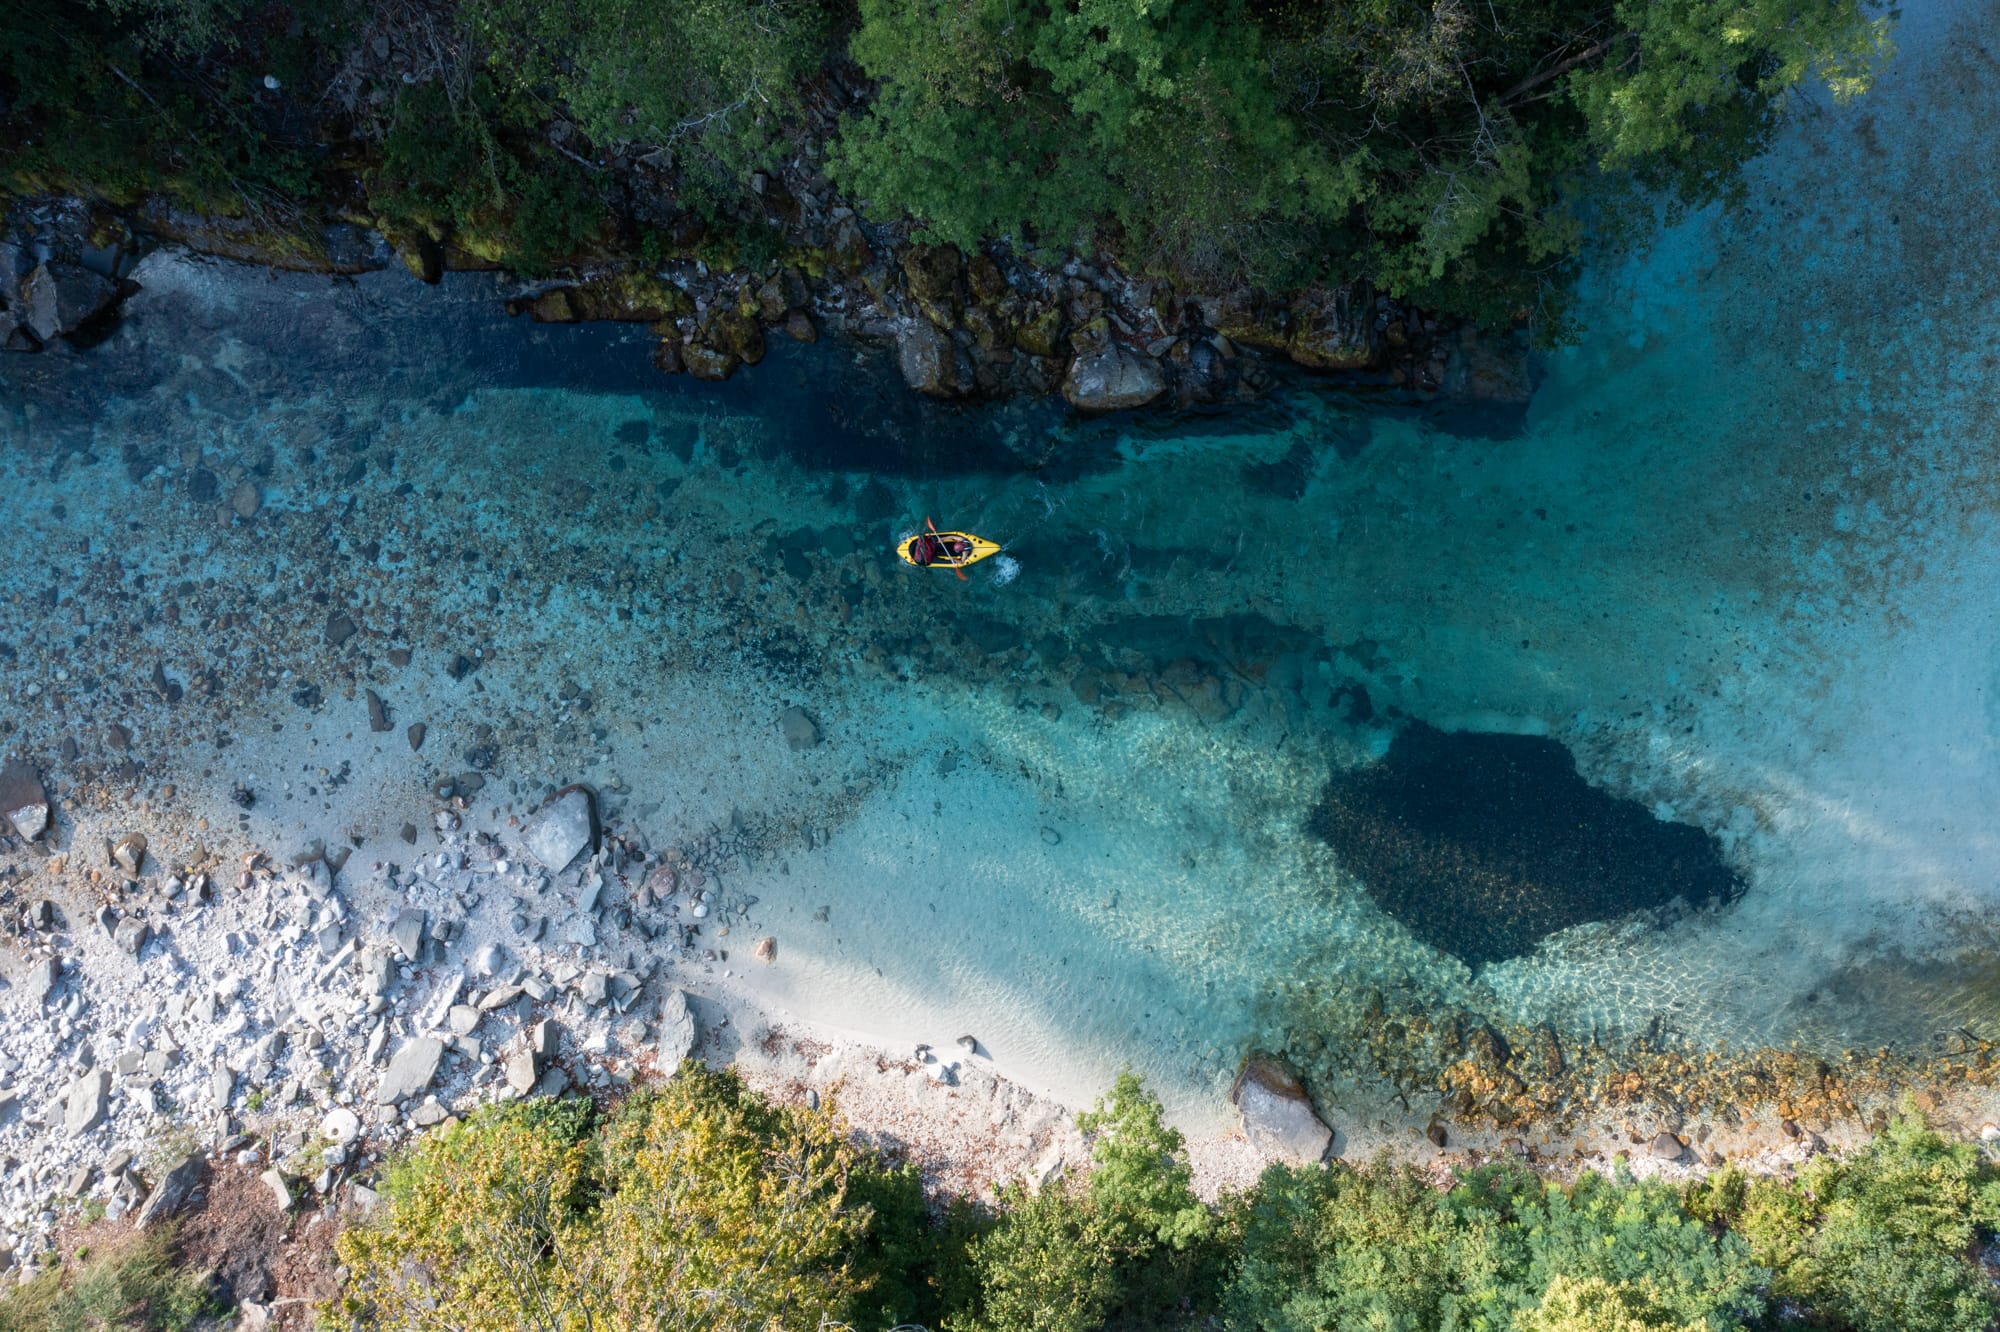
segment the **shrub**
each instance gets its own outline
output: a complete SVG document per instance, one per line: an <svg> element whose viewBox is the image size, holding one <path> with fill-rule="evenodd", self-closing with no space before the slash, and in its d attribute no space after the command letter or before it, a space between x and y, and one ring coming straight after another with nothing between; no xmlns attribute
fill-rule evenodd
<svg viewBox="0 0 2000 1332"><path fill-rule="evenodd" d="M1760 1315L1766 1274L1754 1264L1742 1240L1713 1236L1662 1183L1588 1174L1566 1189L1513 1165L1467 1171L1447 1195L1410 1169L1379 1164L1364 1170L1274 1167L1240 1204L1242 1255L1222 1302L1230 1327L1290 1332L1350 1326L1383 1329L1589 1327L1577 1319L1622 1317L1653 1325L1724 1332Z"/></svg>
<svg viewBox="0 0 2000 1332"><path fill-rule="evenodd" d="M25 1284L0 1291L0 1332L182 1332L205 1316L218 1311L206 1279L183 1271L175 1261L171 1228L163 1228L144 1235L131 1234L86 1257L75 1270L49 1269Z"/></svg>
<svg viewBox="0 0 2000 1332"><path fill-rule="evenodd" d="M2000 1312L1990 1281L1970 1258L1975 1242L1991 1235L2000 1216L2000 1179L1975 1146L1943 1140L1916 1112L1907 1110L1865 1148L1846 1160L1822 1154L1808 1162L1793 1180L1745 1177L1734 1170L1720 1172L1693 1193L1694 1209L1743 1236L1757 1259L1775 1271L1774 1292L1838 1326L1911 1332L1984 1332Z"/></svg>
<svg viewBox="0 0 2000 1332"><path fill-rule="evenodd" d="M1220 1262L1214 1214L1194 1196L1183 1136L1164 1125L1162 1104L1129 1071L1077 1124L1092 1137L1093 1168L1083 1189L1050 1186L1034 1193L1017 1184L1000 1193L994 1214L977 1221L960 1212L946 1226L960 1235L944 1252L963 1251L967 1280L949 1282L946 1327L967 1332L1082 1332L1118 1318L1152 1321L1203 1298Z"/></svg>
<svg viewBox="0 0 2000 1332"><path fill-rule="evenodd" d="M586 1102L527 1102L481 1112L463 1125L420 1142L391 1170L376 1218L341 1235L337 1250L351 1272L342 1312L381 1328L451 1326L471 1332L592 1326L604 1329L817 1328L851 1322L877 1275L870 1259L897 1253L896 1236L877 1232L874 1207L848 1199L849 1181L862 1175L877 1199L893 1193L880 1166L848 1141L841 1121L829 1112L773 1104L743 1089L736 1076L690 1065L660 1091L633 1096L610 1123L591 1133Z"/></svg>

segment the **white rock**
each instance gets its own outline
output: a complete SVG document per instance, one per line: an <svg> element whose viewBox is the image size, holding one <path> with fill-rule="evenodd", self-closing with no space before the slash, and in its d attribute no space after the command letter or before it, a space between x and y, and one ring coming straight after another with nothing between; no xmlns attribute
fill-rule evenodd
<svg viewBox="0 0 2000 1332"><path fill-rule="evenodd" d="M360 1116L350 1109L337 1106L326 1114L322 1121L321 1132L327 1138L337 1144L348 1144L358 1138L361 1128Z"/></svg>
<svg viewBox="0 0 2000 1332"><path fill-rule="evenodd" d="M1332 1139L1332 1130L1320 1121L1302 1084L1281 1065L1272 1060L1252 1060L1240 1074L1230 1096L1241 1115L1245 1133L1251 1144L1267 1159L1308 1165L1322 1160Z"/></svg>
<svg viewBox="0 0 2000 1332"><path fill-rule="evenodd" d="M662 1001L659 1036L656 1045L656 1055L660 1071L670 1077L694 1050L697 1038L696 1022L684 991L670 987Z"/></svg>
<svg viewBox="0 0 2000 1332"><path fill-rule="evenodd" d="M421 1036L405 1042L396 1052L377 1089L376 1098L377 1105L388 1106L428 1088L436 1074L444 1052L444 1042L433 1037Z"/></svg>
<svg viewBox="0 0 2000 1332"><path fill-rule="evenodd" d="M523 833L523 844L536 859L553 871L561 871L593 843L596 823L594 808L589 793L580 787L571 787L560 793L529 822Z"/></svg>

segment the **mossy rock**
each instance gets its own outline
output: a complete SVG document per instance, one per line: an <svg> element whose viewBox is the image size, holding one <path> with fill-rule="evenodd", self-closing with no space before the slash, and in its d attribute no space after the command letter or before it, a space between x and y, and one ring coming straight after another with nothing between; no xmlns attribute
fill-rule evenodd
<svg viewBox="0 0 2000 1332"><path fill-rule="evenodd" d="M910 297L930 322L947 329L957 326L964 312L963 257L956 247L945 245L914 245L902 254L901 266Z"/></svg>
<svg viewBox="0 0 2000 1332"><path fill-rule="evenodd" d="M1317 289L1300 293L1283 305L1273 303L1258 292L1243 290L1229 292L1216 302L1213 323L1217 330L1238 344L1283 353L1295 363L1315 369L1362 370L1378 367L1382 350L1373 328L1372 298L1365 285L1357 288Z"/></svg>
<svg viewBox="0 0 2000 1332"><path fill-rule="evenodd" d="M1072 349L1079 355L1089 354L1105 346L1110 341L1111 327L1108 317L1099 315L1079 327L1070 335L1069 342Z"/></svg>
<svg viewBox="0 0 2000 1332"><path fill-rule="evenodd" d="M529 309L537 322L566 323L596 320L655 323L692 313L694 307L691 298L676 285L647 272L628 272L594 278L581 283L544 292Z"/></svg>
<svg viewBox="0 0 2000 1332"><path fill-rule="evenodd" d="M730 377L740 363L739 359L720 349L700 343L691 343L682 350L681 359L687 371L696 378L711 381L721 381Z"/></svg>
<svg viewBox="0 0 2000 1332"><path fill-rule="evenodd" d="M826 251L832 268L854 275L862 274L876 262L874 252L856 218L849 216L836 223L832 237Z"/></svg>
<svg viewBox="0 0 2000 1332"><path fill-rule="evenodd" d="M764 355L765 345L762 327L755 318L739 307L723 307L713 313L702 330L700 342L744 364L757 364ZM690 349L690 367L694 366Z"/></svg>
<svg viewBox="0 0 2000 1332"><path fill-rule="evenodd" d="M991 305L1004 299L1010 294L1011 290L999 266L991 256L981 252L972 256L966 266L968 284L974 298L981 303Z"/></svg>
<svg viewBox="0 0 2000 1332"><path fill-rule="evenodd" d="M1058 305L1050 304L1032 308L1016 330L1014 336L1016 346L1033 356L1048 358L1056 357L1061 352L1064 327L1064 313Z"/></svg>

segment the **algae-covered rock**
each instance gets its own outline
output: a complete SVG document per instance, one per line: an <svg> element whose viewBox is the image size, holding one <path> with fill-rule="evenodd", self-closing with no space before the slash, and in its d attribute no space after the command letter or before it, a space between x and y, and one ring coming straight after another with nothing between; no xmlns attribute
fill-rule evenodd
<svg viewBox="0 0 2000 1332"><path fill-rule="evenodd" d="M688 294L672 283L648 272L631 272L601 276L541 293L528 308L536 322L569 323L585 321L656 322L692 313L694 305Z"/></svg>
<svg viewBox="0 0 2000 1332"><path fill-rule="evenodd" d="M687 372L696 378L714 382L724 380L731 376L740 363L739 359L721 350L700 342L691 342L682 350L681 360Z"/></svg>
<svg viewBox="0 0 2000 1332"><path fill-rule="evenodd" d="M860 275L874 263L874 252L857 220L850 215L836 222L828 247L828 260L831 267L853 275Z"/></svg>
<svg viewBox="0 0 2000 1332"><path fill-rule="evenodd" d="M1293 361L1312 368L1358 370L1374 367L1379 361L1379 350L1374 333L1374 314L1366 286L1355 290L1340 288L1302 293L1288 306L1290 332L1284 349Z"/></svg>
<svg viewBox="0 0 2000 1332"><path fill-rule="evenodd" d="M967 281L974 298L984 304L993 304L1007 297L1011 290L999 266L991 256L981 252L974 255L967 261L966 270Z"/></svg>
<svg viewBox="0 0 2000 1332"><path fill-rule="evenodd" d="M964 306L962 255L954 246L916 245L906 250L902 257L902 269L910 296L927 319L943 328L954 328L963 316Z"/></svg>
<svg viewBox="0 0 2000 1332"><path fill-rule="evenodd" d="M765 343L762 328L753 315L738 307L723 307L713 312L702 330L703 342L744 364L754 365L762 359L765 351Z"/></svg>
<svg viewBox="0 0 2000 1332"><path fill-rule="evenodd" d="M1035 357L1055 357L1059 352L1063 341L1064 327L1064 314L1060 306L1053 304L1031 306L1028 313L1014 333L1016 346Z"/></svg>

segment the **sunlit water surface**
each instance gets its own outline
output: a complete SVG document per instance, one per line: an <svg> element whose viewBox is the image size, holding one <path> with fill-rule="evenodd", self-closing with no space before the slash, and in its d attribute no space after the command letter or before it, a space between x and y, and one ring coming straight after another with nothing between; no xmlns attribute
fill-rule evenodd
<svg viewBox="0 0 2000 1332"><path fill-rule="evenodd" d="M2000 118L1988 3L1911 12L1885 86L1854 107L1808 110L1754 170L1745 210L1679 221L1648 257L1598 268L1585 289L1583 346L1549 356L1524 430L1483 439L1307 381L1234 415L1077 420L1044 405L965 410L918 404L883 359L834 344L784 348L721 388L654 376L639 335L508 322L482 278L427 290L394 273L343 285L153 258L121 330L93 350L0 362L8 584L0 678L27 750L92 749L108 717L147 714L151 664L219 671L223 694L138 727L149 773L217 806L238 779L270 792L243 827L274 839L359 833L385 847L488 724L501 751L477 812L496 824L552 784L584 779L657 844L733 825L750 850L727 876L781 956L748 980L775 1005L878 1036L945 1043L964 1031L1024 1077L1087 1098L1125 1064L1146 1072L1186 1120L1212 1116L1245 1048L1288 1044L1277 983L1309 975L1354 1000L1380 986L1570 1033L1666 1030L1691 1043L1905 1044L2000 1016L1990 951L1996 872L2000 441L1995 434L1999 214L1984 130ZM1577 927L1475 971L1394 922L1308 824L1330 774L1376 760L1408 722L1553 737L1596 788L1708 833L1742 886L1733 900ZM1005 541L1018 576L921 574L894 564L891 543L927 517ZM267 506L252 523L221 523L190 477L252 467ZM399 714L393 734L369 733L355 690L378 686ZM775 719L795 703L819 720L821 744L790 748ZM355 648L323 646L327 608L348 605L365 631ZM115 556L122 594L84 593L86 567ZM459 680L444 665L478 647L485 665ZM434 734L417 755L400 730L420 717ZM384 665L397 642L418 646L407 672Z"/></svg>

